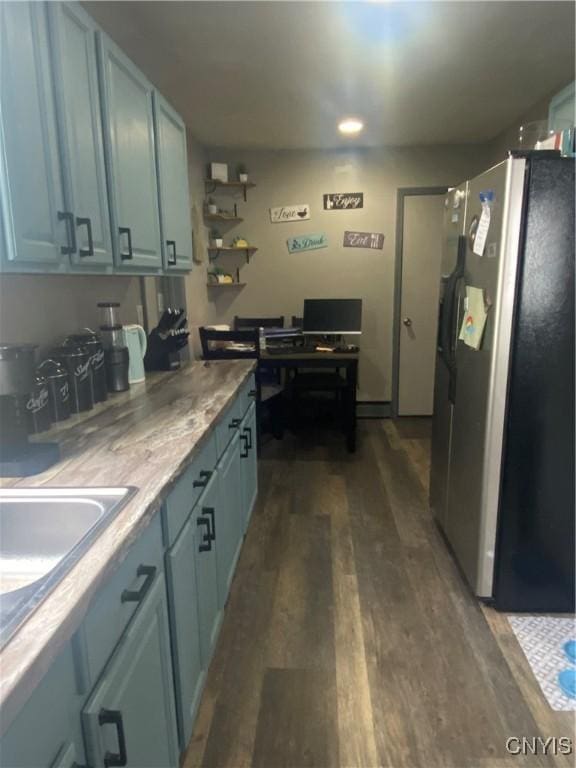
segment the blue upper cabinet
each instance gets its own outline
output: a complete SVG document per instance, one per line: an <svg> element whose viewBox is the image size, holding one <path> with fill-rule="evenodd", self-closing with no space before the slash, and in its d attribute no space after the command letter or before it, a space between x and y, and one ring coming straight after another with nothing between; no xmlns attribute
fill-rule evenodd
<svg viewBox="0 0 576 768"><path fill-rule="evenodd" d="M152 271L159 272L162 268L162 260L152 100L153 87L136 67L106 35L101 32L97 34L105 143L115 264L118 269L135 272Z"/></svg>
<svg viewBox="0 0 576 768"><path fill-rule="evenodd" d="M56 117L48 37L47 9L44 3L0 3L0 202L6 247L3 269L15 271L62 271L67 268L73 243L72 217L65 207L61 176Z"/></svg>
<svg viewBox="0 0 576 768"><path fill-rule="evenodd" d="M165 267L167 271L189 271L192 267L192 232L191 228L186 139L186 128L181 118L155 90L154 95L154 111L156 135L157 159L161 220L162 246Z"/></svg>
<svg viewBox="0 0 576 768"><path fill-rule="evenodd" d="M98 86L95 33L97 25L77 4L48 3L56 101L58 113L62 168L66 208L73 213L77 249L70 255L73 266L90 270L99 267L113 265L112 247L104 156L100 96Z"/></svg>

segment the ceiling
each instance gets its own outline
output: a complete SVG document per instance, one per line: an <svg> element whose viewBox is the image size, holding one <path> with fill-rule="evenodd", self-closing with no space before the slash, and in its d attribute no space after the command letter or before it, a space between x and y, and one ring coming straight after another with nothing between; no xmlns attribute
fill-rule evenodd
<svg viewBox="0 0 576 768"><path fill-rule="evenodd" d="M574 79L574 4L570 2L461 2L86 2L85 7L182 114L194 136L208 146L281 149L337 147L351 142L337 134L336 125L341 116L360 115L367 128L354 144L375 146L471 143L487 141L515 122L534 104Z"/></svg>

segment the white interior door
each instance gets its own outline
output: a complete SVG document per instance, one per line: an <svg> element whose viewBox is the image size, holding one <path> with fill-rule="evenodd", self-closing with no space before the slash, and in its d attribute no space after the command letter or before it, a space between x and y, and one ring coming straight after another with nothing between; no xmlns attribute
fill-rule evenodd
<svg viewBox="0 0 576 768"><path fill-rule="evenodd" d="M399 365L398 410L399 415L431 415L433 411L433 397L437 334L439 289L441 266L444 194L432 195L409 195L404 198L404 217L401 292L401 315Z"/></svg>

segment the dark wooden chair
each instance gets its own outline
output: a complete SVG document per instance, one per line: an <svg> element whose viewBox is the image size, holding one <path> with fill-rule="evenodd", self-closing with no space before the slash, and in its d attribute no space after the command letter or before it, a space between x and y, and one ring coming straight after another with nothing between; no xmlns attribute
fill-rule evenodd
<svg viewBox="0 0 576 768"><path fill-rule="evenodd" d="M303 326L303 317L299 316L296 316L292 315L291 327L293 328L297 328L301 329Z"/></svg>
<svg viewBox="0 0 576 768"><path fill-rule="evenodd" d="M199 331L203 360L258 359L259 355L258 329L225 331L201 327ZM270 382L262 374L267 372L256 370L258 428L260 433L263 405L267 408L270 414L271 431L275 437L279 439L283 436L284 424L284 411L283 398L284 386L275 381Z"/></svg>
<svg viewBox="0 0 576 768"><path fill-rule="evenodd" d="M243 330L225 331L199 327L199 333L203 358L205 360L246 359L256 359L258 355L258 330ZM241 349L237 346L231 345L245 345L246 349Z"/></svg>
<svg viewBox="0 0 576 768"><path fill-rule="evenodd" d="M244 317L234 316L234 330L240 330L257 329L261 327L266 328L284 328L284 316L272 317Z"/></svg>

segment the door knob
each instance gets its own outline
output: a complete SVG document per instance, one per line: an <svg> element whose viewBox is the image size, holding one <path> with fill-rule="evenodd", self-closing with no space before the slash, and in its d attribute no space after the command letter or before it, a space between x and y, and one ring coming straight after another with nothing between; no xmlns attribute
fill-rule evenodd
<svg viewBox="0 0 576 768"><path fill-rule="evenodd" d="M403 320L403 324L407 327L409 327L412 325L412 321L411 318L407 317L406 316Z"/></svg>

